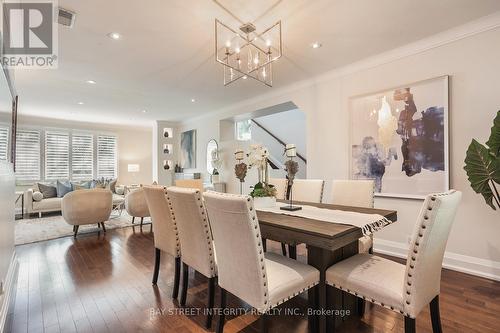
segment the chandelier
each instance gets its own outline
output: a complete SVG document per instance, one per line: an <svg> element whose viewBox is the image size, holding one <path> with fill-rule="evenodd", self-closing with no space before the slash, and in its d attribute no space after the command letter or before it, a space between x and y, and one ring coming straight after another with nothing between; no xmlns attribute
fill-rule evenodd
<svg viewBox="0 0 500 333"><path fill-rule="evenodd" d="M251 23L244 23L239 27L238 31L216 19L215 22L215 41L216 61L222 65L224 69L224 85L226 86L240 79L244 79L251 78L271 87L273 83L273 72L272 63L277 60L282 56L282 47L281 20L261 32L257 32L255 25ZM218 2L214 1L231 15L239 21L243 22Z"/></svg>

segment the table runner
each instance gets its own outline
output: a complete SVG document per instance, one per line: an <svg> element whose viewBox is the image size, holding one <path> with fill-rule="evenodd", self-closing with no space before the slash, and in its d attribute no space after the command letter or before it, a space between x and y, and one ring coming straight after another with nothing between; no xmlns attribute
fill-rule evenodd
<svg viewBox="0 0 500 333"><path fill-rule="evenodd" d="M261 211L306 218L328 222L351 225L353 225L361 228L364 235L368 236L390 224L394 223L381 215L377 214L369 214L347 211L328 209L305 205L301 205L302 210L294 211L285 211L280 209L280 207L288 205L288 203L277 203L276 206L263 208L256 207L256 210Z"/></svg>

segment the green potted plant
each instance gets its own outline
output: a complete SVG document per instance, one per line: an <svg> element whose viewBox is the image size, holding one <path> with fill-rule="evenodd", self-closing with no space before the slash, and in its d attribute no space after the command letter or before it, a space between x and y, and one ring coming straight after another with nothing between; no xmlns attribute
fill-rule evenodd
<svg viewBox="0 0 500 333"><path fill-rule="evenodd" d="M486 146L473 139L467 150L464 168L467 174L473 190L483 196L486 202L491 208L495 210L500 207L500 196L499 192L500 188L500 111L498 111L496 117L493 122L489 139L486 143Z"/></svg>

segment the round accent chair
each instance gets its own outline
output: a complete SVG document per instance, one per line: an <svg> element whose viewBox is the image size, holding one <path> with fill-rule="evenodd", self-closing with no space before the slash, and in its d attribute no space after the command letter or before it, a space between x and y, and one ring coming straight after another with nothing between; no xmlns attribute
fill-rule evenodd
<svg viewBox="0 0 500 333"><path fill-rule="evenodd" d="M128 193L125 198L125 208L128 214L132 216L132 223L134 223L136 217L141 218L140 224L142 228L143 222L145 217L150 217L150 214L146 198L144 189L141 187Z"/></svg>
<svg viewBox="0 0 500 333"><path fill-rule="evenodd" d="M91 190L76 190L65 195L62 200L62 216L67 223L73 226L74 237L76 238L78 231L80 225L97 224L106 232L104 222L108 220L111 214L112 208L112 191L105 189L93 189Z"/></svg>

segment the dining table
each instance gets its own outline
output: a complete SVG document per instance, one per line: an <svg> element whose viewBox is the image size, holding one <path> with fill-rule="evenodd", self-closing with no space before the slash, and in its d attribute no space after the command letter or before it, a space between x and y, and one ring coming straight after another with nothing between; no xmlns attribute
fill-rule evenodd
<svg viewBox="0 0 500 333"><path fill-rule="evenodd" d="M355 296L334 288L327 287L325 279L325 271L334 264L358 253L358 239L363 236L362 227L347 224L343 221L334 222L301 216L296 216L293 212L263 209L256 207L256 211L263 240L273 240L295 246L305 243L307 250L307 263L320 271L320 281L318 286L308 291L308 303L309 309L315 309L314 315L309 317L309 331L323 333L331 331L337 327L351 315L358 313L357 301ZM397 221L397 211L391 210L306 202L294 202L294 205L303 206L311 206L324 209L351 212L365 214L377 214L392 222ZM331 315L337 310L342 310L343 317ZM287 202L278 199L278 202Z"/></svg>

